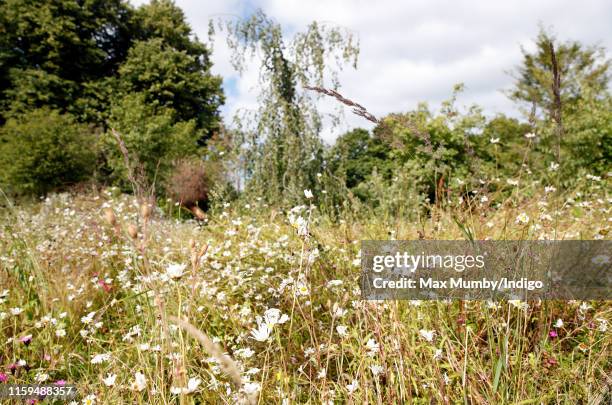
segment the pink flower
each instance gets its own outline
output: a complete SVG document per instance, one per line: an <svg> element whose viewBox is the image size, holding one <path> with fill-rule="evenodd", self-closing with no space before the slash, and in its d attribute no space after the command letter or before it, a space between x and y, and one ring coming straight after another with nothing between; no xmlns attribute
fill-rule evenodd
<svg viewBox="0 0 612 405"><path fill-rule="evenodd" d="M0 372L0 382L3 383L8 381L8 375L4 373Z"/></svg>
<svg viewBox="0 0 612 405"><path fill-rule="evenodd" d="M30 344L32 340L32 335L28 335L19 339L20 342L25 344L26 346Z"/></svg>
<svg viewBox="0 0 612 405"><path fill-rule="evenodd" d="M59 380L54 383L54 384L59 386L63 386L66 385L66 381L64 380Z"/></svg>
<svg viewBox="0 0 612 405"><path fill-rule="evenodd" d="M112 287L113 286L108 285L104 280L100 279L98 282L98 283L107 293L111 291Z"/></svg>
<svg viewBox="0 0 612 405"><path fill-rule="evenodd" d="M552 338L556 338L558 335L556 331L552 330L549 332L549 336Z"/></svg>

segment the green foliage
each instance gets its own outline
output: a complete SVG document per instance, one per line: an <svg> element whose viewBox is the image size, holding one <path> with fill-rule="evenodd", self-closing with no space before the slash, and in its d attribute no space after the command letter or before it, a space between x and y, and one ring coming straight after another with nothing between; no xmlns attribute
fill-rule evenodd
<svg viewBox="0 0 612 405"><path fill-rule="evenodd" d="M416 181L416 189L433 200L453 178L476 180L476 176L482 175L479 159L474 149L473 140L481 136L485 120L479 108L472 106L464 115L454 105L456 97L463 87L457 86L451 99L443 103L440 114L434 114L422 103L416 111L403 114L390 114L374 131L377 136L385 140L393 147L391 158L395 160L396 170L404 171L408 170Z"/></svg>
<svg viewBox="0 0 612 405"><path fill-rule="evenodd" d="M265 197L268 201L292 203L302 200L304 189L317 189L319 185L317 178L323 167L324 148L319 135L321 128L321 118L310 95L298 89L306 85L321 85L327 73L331 71L331 79L335 82L335 68L328 60L334 58L339 69L344 61L356 63L358 48L350 34L339 29L314 23L310 24L305 32L296 33L290 40L283 38L281 26L259 10L247 20L231 21L220 27L228 31L228 43L234 51L232 61L239 72L243 70L247 55L259 54L261 58L260 73L261 92L259 96L260 107L253 115L242 117L241 138L237 138L236 149L246 149L253 158L245 171L250 180L247 189L249 193Z"/></svg>
<svg viewBox="0 0 612 405"><path fill-rule="evenodd" d="M389 157L391 149L389 145L383 141L380 137L372 137L368 131L363 129L355 129L346 133L339 137L331 148L328 154L328 167L335 175L344 178L348 188L353 188L363 181L376 169L384 178L389 179L392 174L392 163Z"/></svg>
<svg viewBox="0 0 612 405"><path fill-rule="evenodd" d="M587 174L605 176L610 170L610 162L612 162L612 95L608 94L602 99L591 97L585 97L579 101L576 107L576 112L571 115L572 119L565 121L566 135L563 145L567 156L562 160L564 172L569 178L573 178L572 173L576 173L580 169L587 170Z"/></svg>
<svg viewBox="0 0 612 405"><path fill-rule="evenodd" d="M35 2L24 0L9 0L0 3L0 124L10 117L29 117L28 112L41 108L48 108L71 114L76 120L106 130L113 126L126 135L128 145L143 165L149 181L166 172L173 156L194 154L197 141L201 146L219 127L219 107L223 102L221 78L210 73L211 64L208 48L194 36L180 8L168 0L153 1L136 9L121 0L90 0L83 2L60 0L46 0ZM124 168L117 151L106 148L112 180L125 184Z"/></svg>
<svg viewBox="0 0 612 405"><path fill-rule="evenodd" d="M146 95L142 93L133 93L126 96L113 105L109 120L109 125L120 134L127 148L131 158L141 166L149 183L161 183L171 168L173 159L197 154L198 150L197 142L200 134L194 121L177 121L173 110L148 103ZM105 137L105 150L108 163L112 171L112 178L127 189L127 174L124 159L114 137L108 133Z"/></svg>
<svg viewBox="0 0 612 405"><path fill-rule="evenodd" d="M132 9L120 0L96 0L77 2L65 0L55 1L48 0L34 2L22 0L8 0L0 3L0 16L3 29L0 38L0 66L2 101L3 116L24 112L26 108L35 108L46 106L64 111L73 110L75 100L82 96L81 84L113 74L125 56L130 45L129 24ZM79 115L80 111L72 111Z"/></svg>
<svg viewBox="0 0 612 405"><path fill-rule="evenodd" d="M74 117L69 114L62 114L57 111L43 108L9 119L0 131L0 182L13 194L43 194L53 189L71 185L85 179L93 173L94 169L97 142L90 128L83 124L77 123Z"/></svg>
<svg viewBox="0 0 612 405"><path fill-rule="evenodd" d="M146 41L137 41L130 50L127 58L119 70L121 87L124 93L141 92L145 97L145 101L173 109L176 121L185 121L194 120L198 129L204 129L210 132L218 126L218 109L223 99L221 91L221 78L210 74L201 63L200 55L191 55L184 51L179 50L167 43L161 38L156 38Z"/></svg>
<svg viewBox="0 0 612 405"><path fill-rule="evenodd" d="M515 71L516 82L514 87L508 94L514 100L536 105L550 118L554 103L553 84L553 63L551 45L554 50L561 78L560 89L561 102L565 113L575 110L579 101L584 97L586 91L599 95L604 95L607 91L609 76L610 60L606 59L603 48L591 46L585 46L575 40L559 44L553 35L541 29L536 41L536 52L530 53L523 49L523 62Z"/></svg>

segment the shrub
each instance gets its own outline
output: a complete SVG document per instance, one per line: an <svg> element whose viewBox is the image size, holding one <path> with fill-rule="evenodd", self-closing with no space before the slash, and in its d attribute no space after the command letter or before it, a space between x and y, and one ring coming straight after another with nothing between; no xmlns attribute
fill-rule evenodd
<svg viewBox="0 0 612 405"><path fill-rule="evenodd" d="M197 155L198 151L197 142L201 135L196 129L194 121L182 122L176 122L175 113L172 109L160 107L155 104L146 103L143 93L132 93L117 101L111 110L111 116L108 123L109 127L118 131L134 162L141 164L148 183L163 183L172 168L172 162L178 158ZM124 160L116 140L109 132L105 138L105 147L108 163L113 171L113 179L116 184L128 189L127 173Z"/></svg>
<svg viewBox="0 0 612 405"><path fill-rule="evenodd" d="M0 183L12 194L44 194L54 189L65 187L86 179L94 172L97 142L90 128L75 121L74 117L69 114L61 114L57 111L44 108L31 111L8 120L0 130Z"/></svg>
<svg viewBox="0 0 612 405"><path fill-rule="evenodd" d="M169 180L167 187L168 193L173 200L186 207L190 207L196 205L205 204L208 200L210 188L210 177L207 172L203 162L195 160L181 160L175 166Z"/></svg>

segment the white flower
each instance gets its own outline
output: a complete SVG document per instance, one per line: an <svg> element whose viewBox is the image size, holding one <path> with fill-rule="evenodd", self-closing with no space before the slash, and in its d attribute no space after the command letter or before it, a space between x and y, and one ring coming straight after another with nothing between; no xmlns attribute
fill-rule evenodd
<svg viewBox="0 0 612 405"><path fill-rule="evenodd" d="M591 262L596 265L600 265L609 264L610 262L610 257L606 255L597 255L591 259Z"/></svg>
<svg viewBox="0 0 612 405"><path fill-rule="evenodd" d="M281 314L281 310L274 308L270 308L264 312L264 320L266 324L269 328L273 328L276 324L282 324L289 320L289 317L285 314Z"/></svg>
<svg viewBox="0 0 612 405"><path fill-rule="evenodd" d="M596 322L597 320L599 323L598 331L605 333L608 329L608 322L606 319L602 318L596 318Z"/></svg>
<svg viewBox="0 0 612 405"><path fill-rule="evenodd" d="M530 139L536 138L534 137L536 136L535 133L533 133L529 132L531 133L526 133L525 136L525 138Z"/></svg>
<svg viewBox="0 0 612 405"><path fill-rule="evenodd" d="M529 308L529 304L526 302L521 300L513 299L512 300L508 300L508 303L512 305L520 310L525 310L525 311Z"/></svg>
<svg viewBox="0 0 612 405"><path fill-rule="evenodd" d="M305 296L309 295L309 290L307 285L303 281L299 281L296 286L296 294L298 295Z"/></svg>
<svg viewBox="0 0 612 405"><path fill-rule="evenodd" d="M305 189L304 192L305 197L308 199L312 199L314 197L312 191L308 189Z"/></svg>
<svg viewBox="0 0 612 405"><path fill-rule="evenodd" d="M328 287L334 287L339 286L343 284L343 281L341 280L329 280L327 284Z"/></svg>
<svg viewBox="0 0 612 405"><path fill-rule="evenodd" d="M81 318L81 322L84 324L91 324L94 316L95 316L95 311L91 312L87 315Z"/></svg>
<svg viewBox="0 0 612 405"><path fill-rule="evenodd" d="M332 316L335 318L340 318L344 316L345 316L348 311L345 309L341 307L336 303L335 302L332 308Z"/></svg>
<svg viewBox="0 0 612 405"><path fill-rule="evenodd" d="M519 181L514 179L507 179L507 184L514 186L517 186L519 183Z"/></svg>
<svg viewBox="0 0 612 405"><path fill-rule="evenodd" d="M555 190L557 189L553 186L546 186L545 189L545 193L549 193L557 191Z"/></svg>
<svg viewBox="0 0 612 405"><path fill-rule="evenodd" d="M492 138L494 137L490 138L490 142L491 144L495 144L499 143L500 138L499 137L497 138Z"/></svg>
<svg viewBox="0 0 612 405"><path fill-rule="evenodd" d="M528 224L530 218L529 217L527 214L523 212L524 213L519 214L516 219L516 223Z"/></svg>
<svg viewBox="0 0 612 405"><path fill-rule="evenodd" d="M49 375L45 373L37 373L35 377L35 380L38 382L43 382L49 379Z"/></svg>
<svg viewBox="0 0 612 405"><path fill-rule="evenodd" d="M186 266L185 264L177 264L173 263L168 265L166 269L166 275L171 278L174 279L178 279L182 277L184 273Z"/></svg>
<svg viewBox="0 0 612 405"><path fill-rule="evenodd" d="M258 320L258 327L252 330L251 331L251 337L256 340L260 342L264 342L268 340L270 336L272 330L265 322L261 322L261 320Z"/></svg>
<svg viewBox="0 0 612 405"><path fill-rule="evenodd" d="M109 353L104 353L106 354L97 354L92 356L91 363L94 364L100 364L109 360L111 356Z"/></svg>
<svg viewBox="0 0 612 405"><path fill-rule="evenodd" d="M302 217L300 216L295 216L294 214L290 214L288 218L291 225L293 227L296 229L299 236L308 236L308 224L306 220Z"/></svg>
<svg viewBox="0 0 612 405"><path fill-rule="evenodd" d="M359 384L357 380L353 380L352 383L347 385L347 389L349 394L353 393L355 391L359 388Z"/></svg>
<svg viewBox="0 0 612 405"><path fill-rule="evenodd" d="M336 330L338 334L340 337L344 337L348 335L347 334L348 327L343 325L337 325L336 328Z"/></svg>
<svg viewBox="0 0 612 405"><path fill-rule="evenodd" d="M378 365L371 365L370 368L371 371L374 376L378 376L380 374L384 371L384 368L382 366Z"/></svg>
<svg viewBox="0 0 612 405"><path fill-rule="evenodd" d="M174 387L174 386L170 388L170 392L173 394L188 394L192 393L196 391L201 382L200 378L191 377L187 383L187 387Z"/></svg>
<svg viewBox="0 0 612 405"><path fill-rule="evenodd" d="M549 167L549 171L553 172L557 170L558 170L559 166L559 164L555 162L551 162Z"/></svg>
<svg viewBox="0 0 612 405"><path fill-rule="evenodd" d="M18 307L13 307L15 308L10 308L10 313L15 316L16 316L22 313L23 311L23 309Z"/></svg>
<svg viewBox="0 0 612 405"><path fill-rule="evenodd" d="M246 394L248 395L253 394L259 391L261 387L259 383L253 382L248 382L243 385L243 389Z"/></svg>
<svg viewBox="0 0 612 405"><path fill-rule="evenodd" d="M110 373L103 379L103 383L107 386L113 386L115 383L117 375L115 374L110 374Z"/></svg>
<svg viewBox="0 0 612 405"><path fill-rule="evenodd" d="M248 348L244 348L236 350L235 353L238 356L242 358L248 358L252 357L255 353L253 350L247 347Z"/></svg>
<svg viewBox="0 0 612 405"><path fill-rule="evenodd" d="M56 336L58 337L62 337L66 336L66 332L65 329L57 329L55 333Z"/></svg>
<svg viewBox="0 0 612 405"><path fill-rule="evenodd" d="M560 318L558 319L557 319L554 325L555 328L562 328L564 325L564 323L562 319Z"/></svg>
<svg viewBox="0 0 612 405"><path fill-rule="evenodd" d="M430 342L432 342L434 338L435 332L434 330L428 330L422 329L419 331L419 335L427 341Z"/></svg>
<svg viewBox="0 0 612 405"><path fill-rule="evenodd" d="M134 381L132 383L132 389L139 391L139 392L144 390L146 388L147 382L145 375L139 372L136 372L134 377Z"/></svg>
<svg viewBox="0 0 612 405"><path fill-rule="evenodd" d="M82 404L85 405L94 405L96 402L96 398L95 394L91 394L82 399Z"/></svg>
<svg viewBox="0 0 612 405"><path fill-rule="evenodd" d="M438 359L439 361L442 357L442 353L444 352L440 349L436 349L436 350L432 358L437 361Z"/></svg>
<svg viewBox="0 0 612 405"><path fill-rule="evenodd" d="M366 344L366 348L368 349L368 355L372 356L379 351L379 346L374 339L369 339Z"/></svg>

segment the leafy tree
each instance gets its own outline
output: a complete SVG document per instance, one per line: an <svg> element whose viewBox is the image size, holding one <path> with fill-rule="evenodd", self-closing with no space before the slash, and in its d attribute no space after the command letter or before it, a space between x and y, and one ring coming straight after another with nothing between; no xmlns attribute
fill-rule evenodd
<svg viewBox="0 0 612 405"><path fill-rule="evenodd" d="M197 154L197 142L199 134L196 128L195 120L187 121L177 121L174 109L166 108L147 102L147 95L143 93L132 93L123 98L112 107L108 125L120 134L134 164L140 165L149 183L162 183L172 166L173 160L180 157L185 157ZM112 134L106 134L105 140L107 160L113 172L112 178L127 189L127 174L124 159Z"/></svg>
<svg viewBox="0 0 612 405"><path fill-rule="evenodd" d="M451 180L458 179L466 179L475 183L483 175L480 159L476 153L474 140L480 136L486 120L477 106L472 106L464 114L455 107L456 97L463 89L463 85L457 85L450 100L443 102L439 114L434 114L426 104L420 104L416 110L401 114L391 114L383 119L381 123L374 130L375 135L383 139L393 148L390 155L399 171L409 171L416 180L415 185L420 193L428 196L432 201L441 197L442 193L452 185Z"/></svg>
<svg viewBox="0 0 612 405"><path fill-rule="evenodd" d="M194 38L193 31L187 22L183 11L170 0L153 0L148 3L141 6L135 11L132 21L134 40L145 41L156 38L162 39L166 45L179 51L183 51L189 55L201 59L201 68L205 70L210 67L211 63L209 59L210 55L208 48L201 42Z"/></svg>
<svg viewBox="0 0 612 405"><path fill-rule="evenodd" d="M608 90L610 60L606 59L604 49L593 46L585 46L575 40L561 43L551 34L541 29L535 43L536 47L535 52L531 53L522 48L523 56L522 64L517 68L514 74L516 80L513 88L508 94L514 100L532 105L533 103L550 118L555 107L554 81L555 77L554 72L556 68L560 77L559 90L564 114L575 110L577 104L584 96L587 91L601 98Z"/></svg>
<svg viewBox="0 0 612 405"><path fill-rule="evenodd" d="M516 84L509 95L518 102L528 102L533 106L530 115L531 132L536 132L538 136L534 146L539 163L553 162L563 167L559 172L572 173L580 166L602 174L606 153L606 142L610 139L609 122L612 116L609 107L610 94L608 89L610 66L610 60L606 58L604 48L584 45L576 41L560 43L553 35L541 30L536 42L536 50L532 54L523 50L523 63L516 71Z"/></svg>
<svg viewBox="0 0 612 405"><path fill-rule="evenodd" d="M85 179L93 173L95 161L97 141L89 127L85 125L77 123L75 118L69 114L62 114L56 110L42 109L35 110L19 116L10 118L0 130L0 183L11 192L17 194L27 193L42 194L54 189L70 185Z"/></svg>
<svg viewBox="0 0 612 405"><path fill-rule="evenodd" d="M384 178L389 179L393 172L392 162L389 158L391 149L389 145L381 140L379 137L372 137L367 130L358 128L341 135L335 142L328 154L328 164L331 171L338 176L344 177L347 188L353 188L362 182L376 169Z"/></svg>
<svg viewBox="0 0 612 405"><path fill-rule="evenodd" d="M471 138L476 153L484 165L483 170L495 177L513 177L518 173L525 157L526 149L526 139L524 135L531 131L531 127L528 123L522 122L515 118L511 118L501 114L489 119L484 126L483 131L481 136Z"/></svg>
<svg viewBox="0 0 612 405"><path fill-rule="evenodd" d="M125 56L130 45L130 24L131 8L121 0L91 0L83 2L64 0L46 0L34 2L23 0L7 0L0 3L0 78L0 83L2 117L35 108L46 106L64 111L73 110L75 100L81 96L81 85L114 73ZM81 111L73 111L79 116Z"/></svg>
<svg viewBox="0 0 612 405"><path fill-rule="evenodd" d="M306 85L322 85L327 72L332 71L331 80L336 83L334 66L327 62L329 58L335 58L339 69L344 61L356 63L358 48L349 32L312 22L304 32L298 33L288 40L283 37L281 26L260 11L256 11L249 19L229 22L219 27L228 31L228 43L234 51L232 60L237 70L242 73L248 55L252 56L259 55L261 92L259 96L260 107L253 115L242 117L242 134L255 135L238 140L237 149L245 146L256 156L248 171L250 179L247 189L274 201L296 202L303 199L303 189L318 189L317 174L323 170L323 145L319 135L321 128L321 118L314 105L311 96L300 89Z"/></svg>
<svg viewBox="0 0 612 405"><path fill-rule="evenodd" d="M90 0L77 2L65 0L44 0L37 2L25 0L7 0L0 3L0 123L12 116L19 120L33 110L47 108L70 114L79 121L104 129L114 126L125 134L131 146L141 148L137 155L149 176L164 175L172 157L180 154L191 156L196 155L198 142L202 145L219 127L219 107L223 102L221 78L212 74L208 48L194 36L181 10L170 0L155 0L136 9L123 0ZM117 158L117 153L106 147L107 167L115 180L124 181L122 163Z"/></svg>
<svg viewBox="0 0 612 405"><path fill-rule="evenodd" d="M572 119L566 122L566 130L568 134L563 145L568 157L564 162L560 177L573 182L580 171L593 175L607 176L610 171L610 162L612 162L612 95L608 93L603 99L587 96L582 98L576 106L576 113L572 114Z"/></svg>
<svg viewBox="0 0 612 405"><path fill-rule="evenodd" d="M223 100L221 89L221 77L210 74L208 66L204 66L198 57L189 54L185 51L180 51L168 44L161 38L156 38L146 41L137 41L130 50L127 58L119 70L122 89L125 94L136 92L143 93L146 102L172 109L175 121L187 121L194 120L196 127L210 133L218 127L219 120L218 109Z"/></svg>

